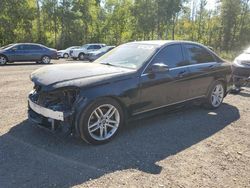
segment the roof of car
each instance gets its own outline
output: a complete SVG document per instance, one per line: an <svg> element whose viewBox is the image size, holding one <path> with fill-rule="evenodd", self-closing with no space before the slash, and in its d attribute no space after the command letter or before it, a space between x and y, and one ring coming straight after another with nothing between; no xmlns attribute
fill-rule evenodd
<svg viewBox="0 0 250 188"><path fill-rule="evenodd" d="M161 46L171 43L189 43L202 45L200 44L195 42L182 40L151 40L147 41L139 41L129 42L132 43L141 44L156 45Z"/></svg>
<svg viewBox="0 0 250 188"><path fill-rule="evenodd" d="M99 43L91 43L87 44L84 45L105 45L107 44Z"/></svg>
<svg viewBox="0 0 250 188"><path fill-rule="evenodd" d="M41 45L43 44L33 43L15 43L12 45Z"/></svg>

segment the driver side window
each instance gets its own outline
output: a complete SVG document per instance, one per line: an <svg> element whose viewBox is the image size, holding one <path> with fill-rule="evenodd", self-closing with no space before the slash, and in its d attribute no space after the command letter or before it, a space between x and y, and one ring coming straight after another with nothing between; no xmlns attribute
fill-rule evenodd
<svg viewBox="0 0 250 188"><path fill-rule="evenodd" d="M187 65L187 63L184 58L183 56L182 49L180 44L173 44L175 45L170 45L161 50L154 58L152 62L152 64L159 63L163 63L167 65L168 65L169 68L173 68Z"/></svg>

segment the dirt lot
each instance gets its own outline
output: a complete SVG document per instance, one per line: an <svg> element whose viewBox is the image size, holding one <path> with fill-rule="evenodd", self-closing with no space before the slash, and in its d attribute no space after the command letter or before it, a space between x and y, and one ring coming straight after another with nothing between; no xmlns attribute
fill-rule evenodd
<svg viewBox="0 0 250 188"><path fill-rule="evenodd" d="M72 137L64 135L56 135L38 128L33 124L27 121L27 94L32 88L32 84L29 79L29 74L36 69L43 66L29 63L16 64L0 67L0 187L70 187L74 186L79 187L186 187L250 187L250 89L248 88L239 95L229 95L221 108L215 111L209 111L196 107L169 114L164 114L131 123L110 143L102 146L90 146ZM63 59L54 63L66 63Z"/></svg>

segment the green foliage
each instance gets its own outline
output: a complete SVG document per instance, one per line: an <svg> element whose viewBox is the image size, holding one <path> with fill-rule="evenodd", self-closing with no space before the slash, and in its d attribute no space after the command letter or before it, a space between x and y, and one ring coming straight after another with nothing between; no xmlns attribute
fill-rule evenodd
<svg viewBox="0 0 250 188"><path fill-rule="evenodd" d="M52 47L63 48L73 45L80 45L91 42L101 42L113 45L117 45L125 42L137 40L170 39L188 40L197 41L213 47L219 51L223 51L222 55L228 57L229 52L236 49L238 51L250 44L250 0L217 0L218 2L214 10L207 10L206 5L208 0L1 0L0 5L1 9L0 14L0 46L11 43L18 42L38 42Z"/></svg>

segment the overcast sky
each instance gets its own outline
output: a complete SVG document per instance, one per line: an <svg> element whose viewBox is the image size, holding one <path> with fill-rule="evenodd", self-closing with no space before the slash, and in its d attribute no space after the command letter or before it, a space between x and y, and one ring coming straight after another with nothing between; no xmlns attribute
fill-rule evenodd
<svg viewBox="0 0 250 188"><path fill-rule="evenodd" d="M207 0L207 8L210 9L214 9L215 8L215 4L216 0Z"/></svg>

